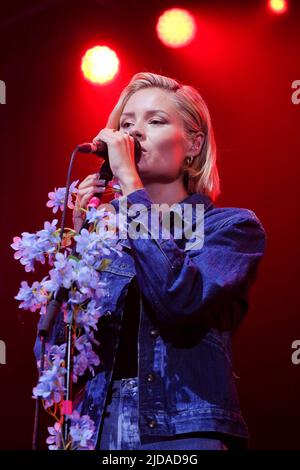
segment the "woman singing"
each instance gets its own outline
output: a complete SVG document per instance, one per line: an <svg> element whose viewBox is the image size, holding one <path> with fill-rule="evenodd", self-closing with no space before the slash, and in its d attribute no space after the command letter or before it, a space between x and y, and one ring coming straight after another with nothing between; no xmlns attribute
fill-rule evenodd
<svg viewBox="0 0 300 470"><path fill-rule="evenodd" d="M128 221L135 235L123 240L122 258L112 251L109 264L100 274L111 290L101 301L102 315L99 321L99 355L102 361L94 377L90 379L77 399L77 408L82 415L89 415L96 427L92 440L96 449L113 450L153 449L160 450L223 450L247 445L248 431L240 410L232 362L231 339L247 310L249 289L256 276L257 268L265 248L265 232L256 215L249 209L216 207L214 201L219 192L219 182L214 135L208 108L197 90L170 78L150 73L137 73L125 88L110 115L106 127L95 137L107 143L111 169L122 190L121 198L112 202L119 211L121 202L126 200ZM92 196L104 190L104 184L97 173L86 177L80 184L74 216L75 229L79 231L83 222L82 214ZM134 138L139 141L142 151L139 160L135 159ZM169 207L173 214L173 223L163 223ZM129 210L138 207L138 211Z"/></svg>

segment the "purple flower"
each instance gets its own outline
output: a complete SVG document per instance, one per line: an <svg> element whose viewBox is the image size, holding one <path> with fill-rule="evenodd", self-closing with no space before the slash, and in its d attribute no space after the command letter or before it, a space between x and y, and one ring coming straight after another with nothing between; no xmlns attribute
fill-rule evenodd
<svg viewBox="0 0 300 470"><path fill-rule="evenodd" d="M100 281L99 273L92 267L88 265L82 260L78 262L78 269L76 275L76 283L78 287L83 294L85 293L90 294L91 298L95 292L96 297L101 297L102 293L102 289L104 286L103 282Z"/></svg>
<svg viewBox="0 0 300 470"><path fill-rule="evenodd" d="M80 233L74 237L76 244L76 251L88 264L93 265L99 262L102 256L102 241L100 237L94 232L90 232L86 229L83 229Z"/></svg>
<svg viewBox="0 0 300 470"><path fill-rule="evenodd" d="M81 354L74 356L73 371L73 379L74 383L77 383L78 379L79 376L83 376L86 371L88 367L88 360L87 356L83 353L79 353Z"/></svg>
<svg viewBox="0 0 300 470"><path fill-rule="evenodd" d="M98 345L101 343L94 338L94 334L95 333L91 332L88 334L84 334L78 337L75 342L75 346L78 351L81 352L85 351L87 353L91 351L92 351L92 343Z"/></svg>
<svg viewBox="0 0 300 470"><path fill-rule="evenodd" d="M61 447L62 436L61 431L61 424L57 421L54 426L55 427L48 427L48 431L50 435L46 440L46 443L51 445L48 446L49 450L59 450Z"/></svg>
<svg viewBox="0 0 300 470"><path fill-rule="evenodd" d="M90 297L89 293L83 293L78 290L72 289L69 291L68 302L68 306L71 308L68 310L72 309L72 306L75 305L80 305L89 300L91 298Z"/></svg>
<svg viewBox="0 0 300 470"><path fill-rule="evenodd" d="M43 285L43 280L41 284L37 281L34 282L31 287L28 285L27 281L22 281L21 286L18 293L15 297L16 300L22 301L19 306L20 308L34 312L37 310L42 308L44 310L46 306L48 298L47 293Z"/></svg>
<svg viewBox="0 0 300 470"><path fill-rule="evenodd" d="M14 258L20 260L20 263L25 266L25 271L27 272L34 271L34 260L38 261L44 264L45 260L44 254L37 245L38 238L36 234L31 234L27 232L23 232L21 237L14 237L13 240L14 243L10 246L17 252L14 254Z"/></svg>
<svg viewBox="0 0 300 470"><path fill-rule="evenodd" d="M74 357L74 367L73 371L74 375L74 380L77 381L77 377L81 376L85 373L87 369L94 375L94 366L98 366L100 364L100 360L97 354L93 351L91 341L96 342L93 338L92 332L89 336L83 335L76 339L75 343L75 347L80 353Z"/></svg>
<svg viewBox="0 0 300 470"><path fill-rule="evenodd" d="M95 430L95 426L94 421L90 419L88 415L84 415L80 417L79 413L76 411L74 411L71 417L70 435L72 439L73 444L73 448L84 450L93 450L94 448L91 439Z"/></svg>
<svg viewBox="0 0 300 470"><path fill-rule="evenodd" d="M99 209L93 207L88 210L86 215L86 219L89 223L93 223L97 222L104 217L104 210L103 208Z"/></svg>
<svg viewBox="0 0 300 470"><path fill-rule="evenodd" d="M84 309L80 310L76 318L76 324L84 328L86 333L90 333L90 328L97 330L97 323L100 316L101 315L99 311L101 307L96 307L96 302L93 298Z"/></svg>
<svg viewBox="0 0 300 470"><path fill-rule="evenodd" d="M101 241L101 248L104 255L109 255L111 250L115 251L115 252L121 256L120 252L122 248L120 244L120 239L127 238L127 222L123 221L120 221L118 214L107 212L106 217L101 219L97 224L95 229L98 236Z"/></svg>
<svg viewBox="0 0 300 470"><path fill-rule="evenodd" d="M51 282L47 281L46 287L50 290L55 290L59 287L62 286L68 289L70 288L76 276L76 272L75 270L77 263L75 259L67 257L67 254L57 253L55 257L54 268L49 272L51 280Z"/></svg>
<svg viewBox="0 0 300 470"><path fill-rule="evenodd" d="M65 358L66 347L66 343L63 343L63 344L59 346L56 345L52 345L48 353L48 357L49 357L53 365L57 366L59 367L64 360Z"/></svg>
<svg viewBox="0 0 300 470"><path fill-rule="evenodd" d="M65 195L66 195L66 187L61 187L57 189L55 188L54 192L49 192L48 195L49 199L46 205L47 207L52 208L53 213L56 213L59 208L62 212L63 211ZM67 206L71 209L75 208L74 207L74 203L73 205L72 198L73 194L76 194L78 190L77 190L76 186L79 180L78 180L76 181L75 181L70 185Z"/></svg>
<svg viewBox="0 0 300 470"><path fill-rule="evenodd" d="M102 213L103 209L99 211L94 210L91 215L90 221L97 221L95 231L90 232L86 229L84 229L77 235L74 238L76 242L76 250L87 263L97 269L100 267L103 257L110 254L111 250L112 250L120 254L121 248L118 237L116 235L116 216L107 211ZM101 211L102 215L97 218ZM90 218L88 214L86 218Z"/></svg>
<svg viewBox="0 0 300 470"><path fill-rule="evenodd" d="M16 252L13 258L20 260L20 263L25 266L25 271L27 272L34 271L34 261L45 263L45 254L52 255L57 249L59 243L59 239L58 235L55 235L57 222L56 219L51 222L44 222L44 229L40 230L35 235L27 232L23 232L20 237L14 237L11 246Z"/></svg>
<svg viewBox="0 0 300 470"><path fill-rule="evenodd" d="M44 229L40 230L36 234L38 238L36 242L40 250L41 251L50 254L56 250L58 245L60 241L59 235L57 231L57 226L58 220L54 219L51 223L47 221L44 224Z"/></svg>
<svg viewBox="0 0 300 470"><path fill-rule="evenodd" d="M39 397L45 400L45 404L46 408L51 406L55 403L59 403L63 399L64 389L64 377L66 370L60 366L54 365L53 367L43 372L42 376L39 379L37 386L33 388L33 397Z"/></svg>

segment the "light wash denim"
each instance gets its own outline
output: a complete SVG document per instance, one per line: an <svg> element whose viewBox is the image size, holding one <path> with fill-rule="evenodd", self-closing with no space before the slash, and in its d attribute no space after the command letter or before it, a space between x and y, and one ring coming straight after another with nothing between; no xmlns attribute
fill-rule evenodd
<svg viewBox="0 0 300 470"><path fill-rule="evenodd" d="M119 380L114 380L108 397L108 401L105 409L100 436L100 441L97 447L100 450L227 450L227 445L219 439L215 438L204 437L200 435L189 437L189 435L179 435L172 438L166 438L161 440L158 438L150 438L148 443L141 444L139 434L138 417L138 377Z"/></svg>

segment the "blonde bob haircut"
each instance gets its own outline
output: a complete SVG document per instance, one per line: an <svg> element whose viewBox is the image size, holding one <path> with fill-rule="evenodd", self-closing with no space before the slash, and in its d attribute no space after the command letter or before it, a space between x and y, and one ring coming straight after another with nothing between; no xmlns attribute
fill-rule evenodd
<svg viewBox="0 0 300 470"><path fill-rule="evenodd" d="M188 193L201 193L207 195L213 200L220 194L220 184L218 170L216 160L216 145L209 111L207 106L200 94L194 87L181 84L177 80L164 76L148 72L136 73L122 92L118 101L111 113L107 122L106 127L116 129L120 129L120 117L127 102L134 93L142 89L151 87L163 89L170 94L179 113L182 119L187 138L195 139L198 134L204 134L204 140L202 146L199 150L199 154L195 156L190 164L183 167L184 172L183 179L185 187Z"/></svg>

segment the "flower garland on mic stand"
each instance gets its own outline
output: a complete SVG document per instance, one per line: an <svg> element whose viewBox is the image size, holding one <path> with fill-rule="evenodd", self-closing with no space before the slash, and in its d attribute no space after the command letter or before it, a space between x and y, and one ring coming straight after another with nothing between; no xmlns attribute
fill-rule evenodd
<svg viewBox="0 0 300 470"><path fill-rule="evenodd" d="M74 337L73 382L88 372L94 375L94 370L102 360L93 350L93 346L98 344L94 336L98 320L102 316L101 308L97 306L99 299L106 294L108 287L100 280L100 273L109 263L107 256L112 250L122 257L121 246L118 241L118 233L125 228L117 226L116 215L100 206L100 208L82 209L89 224L88 228L83 228L79 234L72 228L65 228L61 242L60 232L57 219L44 223L44 228L34 233L23 232L20 237L14 237L12 247L15 251L14 257L24 266L26 272L35 271L35 263L45 264L46 260L51 268L47 276L29 286L27 282L23 280L16 298L20 303L19 308L33 312L39 311L42 317L45 315L48 302L61 286L68 289L68 298L62 305L65 323L72 321ZM75 409L68 417L70 423L68 437L64 439L62 431L63 415L65 364L66 343L60 344L46 344L46 352L44 360L44 369L41 373L37 384L33 389L33 398L42 400L43 406L55 421L54 427L48 427L49 435L46 441L50 450L89 450L93 449L90 439L94 430L94 422L86 415L81 417ZM49 200L46 205L55 213L63 208L67 188L59 188L48 194ZM103 199L109 200L121 196L121 190L115 178L108 183ZM68 205L68 209L74 209L74 198L77 192L77 181L71 184ZM72 254L72 243L75 247L76 255ZM42 365L38 360L38 370Z"/></svg>

